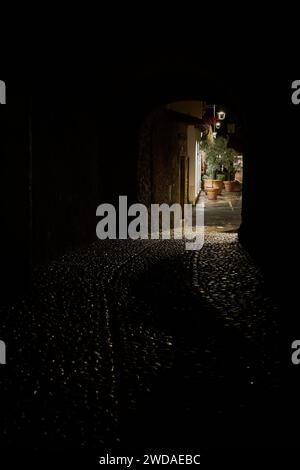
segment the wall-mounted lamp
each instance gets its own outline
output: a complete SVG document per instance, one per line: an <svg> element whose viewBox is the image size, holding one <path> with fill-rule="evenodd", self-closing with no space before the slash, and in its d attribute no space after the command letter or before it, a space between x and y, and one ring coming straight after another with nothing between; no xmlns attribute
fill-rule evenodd
<svg viewBox="0 0 300 470"><path fill-rule="evenodd" d="M221 127L221 122L218 121L216 124L216 129L220 129Z"/></svg>
<svg viewBox="0 0 300 470"><path fill-rule="evenodd" d="M226 116L226 113L223 111L221 111L217 113L218 115L218 119L220 120L224 120Z"/></svg>

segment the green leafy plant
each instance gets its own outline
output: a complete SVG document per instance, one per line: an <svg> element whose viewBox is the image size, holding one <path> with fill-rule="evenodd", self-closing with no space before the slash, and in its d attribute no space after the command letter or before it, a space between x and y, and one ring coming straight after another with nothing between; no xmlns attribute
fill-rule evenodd
<svg viewBox="0 0 300 470"><path fill-rule="evenodd" d="M228 181L234 177L235 172L238 171L239 162L238 159L238 153L232 148L228 148L228 139L223 137L219 137L211 143L207 141L202 142L201 147L205 154L206 155L207 173L210 178L215 179L216 173L224 174L224 169L227 174Z"/></svg>
<svg viewBox="0 0 300 470"><path fill-rule="evenodd" d="M236 151L235 150L231 148L227 148L222 157L222 162L224 166L227 171L227 176L229 181L233 180L236 170L237 159L238 155Z"/></svg>

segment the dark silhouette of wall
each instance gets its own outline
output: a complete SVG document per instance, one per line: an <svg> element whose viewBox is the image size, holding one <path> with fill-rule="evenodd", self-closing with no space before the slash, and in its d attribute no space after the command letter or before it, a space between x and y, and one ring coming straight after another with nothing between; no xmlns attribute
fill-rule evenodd
<svg viewBox="0 0 300 470"><path fill-rule="evenodd" d="M79 103L68 103L64 101L42 107L38 100L33 112L33 254L35 263L40 263L55 257L67 250L93 239L96 221L95 212L101 194L100 173L100 164L99 131L96 111L92 109L86 109Z"/></svg>
<svg viewBox="0 0 300 470"><path fill-rule="evenodd" d="M138 171L138 192L137 196L139 201L148 206L152 203L163 203L172 204L181 202L180 173L180 154L187 155L187 124L181 120L181 115L178 115L165 109L159 109L150 114L142 125L139 140Z"/></svg>
<svg viewBox="0 0 300 470"><path fill-rule="evenodd" d="M7 85L7 100L10 105L0 105L0 149L1 171L0 193L1 235L0 239L1 245L0 277L1 281L1 302L12 298L18 293L25 293L30 283L31 255L31 214L30 181L30 150L29 113L30 103L28 95L24 94L22 87L16 85L12 88Z"/></svg>
<svg viewBox="0 0 300 470"><path fill-rule="evenodd" d="M83 103L73 94L58 94L58 89L46 88L45 92L28 84L19 85L7 82L7 104L1 108L1 245L2 249L1 264L1 277L2 281L1 302L12 301L25 293L30 285L32 270L36 265L45 263L71 249L94 240L96 221L96 208L101 198L101 177L104 178L104 172L100 173L100 150L99 146L100 124L96 109Z"/></svg>

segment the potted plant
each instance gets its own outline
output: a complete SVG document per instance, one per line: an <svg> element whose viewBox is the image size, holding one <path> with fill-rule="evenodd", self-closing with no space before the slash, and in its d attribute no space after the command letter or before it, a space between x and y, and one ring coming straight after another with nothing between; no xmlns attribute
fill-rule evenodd
<svg viewBox="0 0 300 470"><path fill-rule="evenodd" d="M228 139L223 137L219 137L212 142L213 143L204 142L202 147L205 153L207 168L212 179L211 186L217 188L220 195L224 184L226 191L234 191L234 177L239 165L238 153L232 148L228 148Z"/></svg>
<svg viewBox="0 0 300 470"><path fill-rule="evenodd" d="M223 164L227 171L227 180L224 181L225 191L230 192L234 191L235 189L235 182L234 180L235 174L238 170L239 163L238 158L238 154L234 149L230 148L226 148L226 149L223 155Z"/></svg>
<svg viewBox="0 0 300 470"><path fill-rule="evenodd" d="M226 177L225 173L221 172L223 173L217 173L216 177L217 179L218 180L223 182L224 180L225 182Z"/></svg>
<svg viewBox="0 0 300 470"><path fill-rule="evenodd" d="M210 200L216 200L219 193L219 189L216 187L208 187L206 190L207 198Z"/></svg>
<svg viewBox="0 0 300 470"><path fill-rule="evenodd" d="M205 154L205 161L207 169L207 178L204 184L204 188L206 192L208 188L213 188L217 189L217 193L220 195L222 191L223 187L223 182L225 178L223 171L223 154L227 146L227 141L224 137L220 137L211 143L207 141L202 143L202 149Z"/></svg>
<svg viewBox="0 0 300 470"><path fill-rule="evenodd" d="M214 180L211 178L206 174L205 174L202 179L203 181L203 187L206 194L209 200L216 200L217 198L218 192L218 188L214 187L213 182Z"/></svg>

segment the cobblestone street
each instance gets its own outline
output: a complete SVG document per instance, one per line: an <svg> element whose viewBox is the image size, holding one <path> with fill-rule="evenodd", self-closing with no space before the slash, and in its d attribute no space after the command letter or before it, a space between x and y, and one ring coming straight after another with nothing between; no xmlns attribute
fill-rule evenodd
<svg viewBox="0 0 300 470"><path fill-rule="evenodd" d="M209 201L203 190L198 201L203 203L205 207L205 225L209 230L218 231L237 231L241 224L242 198L242 192L227 192L223 190L216 200L210 200Z"/></svg>
<svg viewBox="0 0 300 470"><path fill-rule="evenodd" d="M182 241L167 240L131 241L99 241L80 251L64 256L46 269L37 271L32 297L1 313L4 326L2 334L8 344L9 364L1 393L2 403L8 403L1 410L1 445L19 444L32 447L91 447L98 448L159 446L163 449L174 447L181 449L191 446L227 446L265 443L275 435L278 413L274 413L281 384L281 367L278 326L279 312L264 283L261 273L238 242L236 233L207 233L205 245L200 252L186 252ZM250 436L247 431L256 423L257 434Z"/></svg>

